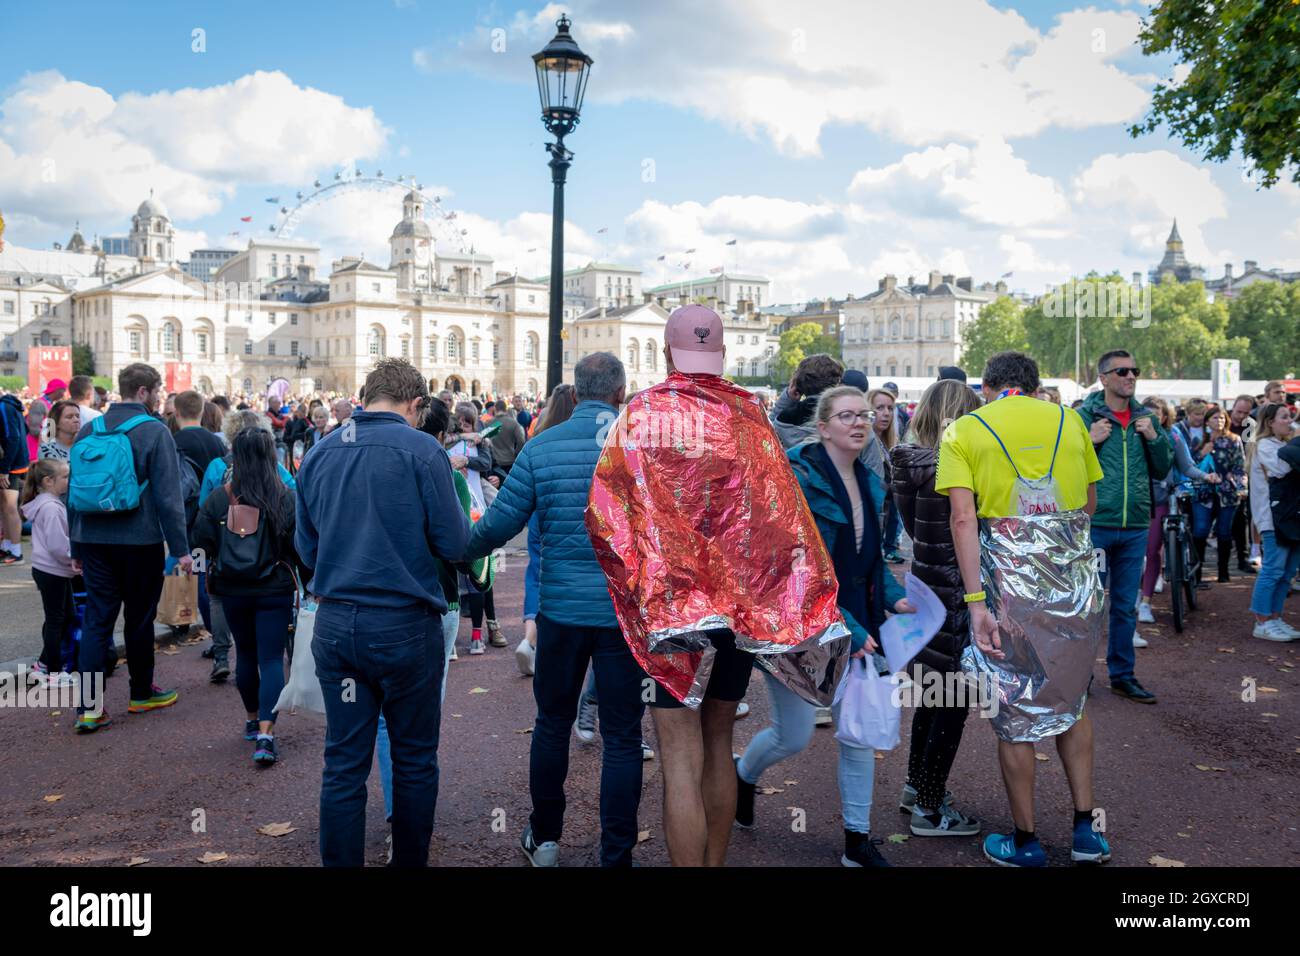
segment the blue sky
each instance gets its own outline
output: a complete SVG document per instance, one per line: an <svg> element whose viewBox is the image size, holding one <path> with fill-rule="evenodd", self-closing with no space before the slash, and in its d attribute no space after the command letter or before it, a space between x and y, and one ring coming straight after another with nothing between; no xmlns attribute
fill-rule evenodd
<svg viewBox="0 0 1300 956"><path fill-rule="evenodd" d="M869 292L886 271L921 274L933 267L986 280L1014 271L1013 285L1032 289L1088 269L1144 270L1155 262L1175 214L1192 257L1217 277L1226 260L1300 269L1300 190L1290 186L1258 193L1235 164L1207 165L1162 135L1133 140L1123 130L1144 113L1151 85L1175 64L1142 58L1133 43L1143 3L986 3L981 0L819 0L796 8L771 0L721 0L707 5L606 0L502 5L418 0L257 4L247 2L109 5L80 1L10 8L7 33L58 41L8 44L0 75L0 207L10 225L6 241L29 247L65 240L77 218L86 234L124 234L134 208L152 187L170 208L183 247L241 243L273 221L266 196L282 197L343 167L412 175L445 198L478 250L494 255L500 268L540 275L548 262L550 187L530 55L550 37L559 10L570 10L576 38L596 59L581 127L567 143L576 154L567 195L569 265L605 257L642 266L657 281L659 254L668 254L669 278L725 264L773 276L777 300ZM361 252L386 264L386 236L400 215L400 192L355 191L307 210L294 236L321 242L327 256ZM192 51L195 28L204 30L205 52Z"/></svg>

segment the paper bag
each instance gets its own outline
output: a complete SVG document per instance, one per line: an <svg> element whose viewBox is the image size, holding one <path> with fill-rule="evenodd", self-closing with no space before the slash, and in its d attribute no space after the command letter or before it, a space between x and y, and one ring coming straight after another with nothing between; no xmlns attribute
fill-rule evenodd
<svg viewBox="0 0 1300 956"><path fill-rule="evenodd" d="M156 619L158 623L179 627L193 624L198 618L198 581L197 576L186 574L178 568L176 573L164 576L164 582Z"/></svg>

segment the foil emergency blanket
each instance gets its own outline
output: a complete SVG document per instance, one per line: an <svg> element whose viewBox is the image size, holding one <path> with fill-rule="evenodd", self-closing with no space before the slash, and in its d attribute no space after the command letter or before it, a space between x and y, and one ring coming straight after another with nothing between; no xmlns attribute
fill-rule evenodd
<svg viewBox="0 0 1300 956"><path fill-rule="evenodd" d="M1106 600L1090 535L1090 518L1083 510L1059 513L988 519L980 521L982 579L988 602L998 622L1003 659L986 656L973 642L963 652L962 667L980 682L987 682L997 697L997 712L991 719L998 738L1011 742L1036 742L1067 731L1082 715L1097 651L1107 620Z"/></svg>
<svg viewBox="0 0 1300 956"><path fill-rule="evenodd" d="M830 558L780 443L756 397L718 377L672 374L665 382L637 394L609 428L589 496L585 521L625 638L642 668L681 703L697 708L707 686L714 654L709 635L733 631L737 648L759 655L766 668L802 698L820 705L830 704L848 648L849 634L837 606L837 584Z"/></svg>

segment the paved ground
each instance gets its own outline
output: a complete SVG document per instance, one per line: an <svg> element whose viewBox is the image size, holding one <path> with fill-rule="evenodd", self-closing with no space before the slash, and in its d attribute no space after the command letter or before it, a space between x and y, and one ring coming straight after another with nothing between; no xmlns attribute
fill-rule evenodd
<svg viewBox="0 0 1300 956"><path fill-rule="evenodd" d="M138 855L157 865L192 865L205 852L226 853L230 864L315 865L323 721L312 715L285 715L277 726L283 760L269 770L255 770L242 734L242 714L235 687L209 685L197 645L160 651L157 680L181 691L177 707L135 718L125 715L126 680L118 677L108 687L116 724L89 738L72 733L72 714L0 709L0 865L121 864ZM1248 578L1211 590L1187 633L1174 635L1164 600L1156 599L1161 626L1142 628L1152 646L1139 652L1139 677L1161 697L1156 707L1136 705L1104 691L1104 665L1097 666L1099 692L1089 706L1097 725L1096 787L1119 866L1146 866L1154 855L1195 865L1296 865L1300 858L1296 808L1300 795L1300 681L1295 672L1300 644L1278 645L1251 639L1246 621ZM442 865L524 865L516 843L528 811L527 758L533 712L530 681L517 674L511 649L471 658L464 651L469 624L462 622L460 661L452 663L443 725L442 784L431 861ZM842 843L835 776L836 746L829 730L818 730L810 749L770 771L762 783L779 791L758 798L759 829L735 833L729 863L736 866L836 864ZM905 776L908 720L905 713L903 745L878 759L872 827L894 864L984 866L977 838L888 842L907 833L895 802ZM972 716L950 783L962 808L999 829L1009 825L992 732ZM598 861L597 787L600 753L598 743L573 747L562 864L588 866ZM1044 747L1038 765L1039 830L1054 865L1068 862L1069 796L1055 748ZM21 589L0 591L0 649L36 652L39 612L23 606ZM639 857L646 865L664 865L659 765L646 763ZM497 605L512 645L521 634L522 560L499 577ZM368 809L368 859L382 863L386 831L376 773ZM738 750L765 724L767 694L756 680L750 699L754 713L736 725ZM280 838L259 835L257 827L287 821L297 830ZM1243 678L1254 678L1259 693L1253 703L1241 700ZM0 571L0 587L31 576L24 569ZM793 830L793 807L806 811L806 830ZM1300 598L1292 597L1288 618L1300 624ZM198 810L207 830L195 833ZM646 738L656 744L648 716Z"/></svg>

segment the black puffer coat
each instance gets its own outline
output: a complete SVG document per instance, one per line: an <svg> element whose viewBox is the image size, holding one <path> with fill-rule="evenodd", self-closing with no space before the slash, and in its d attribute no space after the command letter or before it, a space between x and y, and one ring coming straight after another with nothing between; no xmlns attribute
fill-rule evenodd
<svg viewBox="0 0 1300 956"><path fill-rule="evenodd" d="M963 600L965 591L958 566L950 526L950 505L948 497L935 491L934 484L938 458L938 450L910 444L899 444L890 451L892 478L890 488L907 534L912 539L914 554L912 573L932 589L948 609L945 623L929 644L918 655L915 661L940 671L957 671L961 653L969 641L969 612Z"/></svg>

